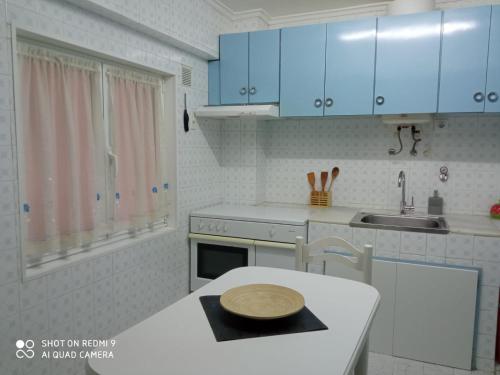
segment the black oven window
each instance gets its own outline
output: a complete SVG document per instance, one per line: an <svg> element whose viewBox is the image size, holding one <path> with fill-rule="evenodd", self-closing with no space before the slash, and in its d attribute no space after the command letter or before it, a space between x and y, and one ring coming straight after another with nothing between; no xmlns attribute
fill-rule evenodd
<svg viewBox="0 0 500 375"><path fill-rule="evenodd" d="M244 266L248 266L248 248L242 248L236 247L202 243L198 243L197 248L197 276L201 278L210 279L215 279L230 270Z"/></svg>

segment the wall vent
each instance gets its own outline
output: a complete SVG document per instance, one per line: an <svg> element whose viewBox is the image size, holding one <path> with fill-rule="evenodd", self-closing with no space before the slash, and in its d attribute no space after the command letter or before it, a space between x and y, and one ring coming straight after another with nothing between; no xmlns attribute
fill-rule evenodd
<svg viewBox="0 0 500 375"><path fill-rule="evenodd" d="M192 83L192 67L186 66L187 65L182 65L182 85L185 87L191 87Z"/></svg>

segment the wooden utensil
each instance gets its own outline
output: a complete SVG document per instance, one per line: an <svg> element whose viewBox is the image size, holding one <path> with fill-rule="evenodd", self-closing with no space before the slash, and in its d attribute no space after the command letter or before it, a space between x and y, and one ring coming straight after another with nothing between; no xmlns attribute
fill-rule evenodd
<svg viewBox="0 0 500 375"><path fill-rule="evenodd" d="M333 184L334 180L336 179L340 172L339 168L338 167L334 167L332 170L332 179L329 186L328 191L331 191Z"/></svg>
<svg viewBox="0 0 500 375"><path fill-rule="evenodd" d="M313 192L315 192L315 173L313 172L309 172L307 175L308 181L310 185Z"/></svg>
<svg viewBox="0 0 500 375"><path fill-rule="evenodd" d="M326 171L322 171L320 176L321 178L321 184L322 192L325 192L325 189L328 178L328 172Z"/></svg>
<svg viewBox="0 0 500 375"><path fill-rule="evenodd" d="M270 284L250 284L230 289L221 295L220 300L221 306L227 311L236 315L248 318L260 320L268 320L286 317L294 314L300 311L304 306L304 297L298 292L292 289L278 285Z"/></svg>

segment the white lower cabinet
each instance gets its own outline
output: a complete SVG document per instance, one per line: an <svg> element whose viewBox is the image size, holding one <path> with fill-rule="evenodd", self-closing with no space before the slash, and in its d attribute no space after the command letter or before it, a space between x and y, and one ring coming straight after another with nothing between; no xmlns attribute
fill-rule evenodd
<svg viewBox="0 0 500 375"><path fill-rule="evenodd" d="M442 365L470 370L472 362L478 279L478 270L449 266L438 266L422 263L415 263L398 260L387 260L375 259L373 263L373 285L381 294L381 302L372 326L369 339L370 351ZM361 280L361 274L338 263L327 266L326 274L356 280Z"/></svg>
<svg viewBox="0 0 500 375"><path fill-rule="evenodd" d="M256 266L272 267L286 269L295 270L295 253L293 249L286 249L274 247L256 246Z"/></svg>
<svg viewBox="0 0 500 375"><path fill-rule="evenodd" d="M398 263L397 268L397 276L395 304L393 354L397 356L419 360L427 362L470 370L472 361L478 277L478 270L404 263Z"/></svg>

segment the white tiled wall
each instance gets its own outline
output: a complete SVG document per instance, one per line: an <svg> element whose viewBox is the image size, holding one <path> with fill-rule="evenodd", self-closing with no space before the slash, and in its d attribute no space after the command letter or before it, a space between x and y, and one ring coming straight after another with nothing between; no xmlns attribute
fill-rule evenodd
<svg viewBox="0 0 500 375"><path fill-rule="evenodd" d="M500 198L500 117L466 116L446 119L444 128L438 128L437 123L420 125L423 140L417 145L418 157L409 156L411 142L409 129L403 131L404 148L401 154L394 157L388 156L387 149L399 145L395 136L395 126L384 125L378 118L362 118L266 121L265 136L268 141L266 152L266 201L276 202L307 203L310 189L306 177L308 171L316 172L318 188L320 171L331 171L334 166L339 166L340 174L334 185L333 204L366 208L398 208L401 197L401 189L397 187L397 177L400 170L405 170L407 178L407 190L409 197L414 196L417 209L426 210L428 198L436 188L445 199L445 213L464 213L487 214L491 205ZM439 168L444 165L449 168L449 181L443 184L439 179Z"/></svg>
<svg viewBox="0 0 500 375"><path fill-rule="evenodd" d="M19 361L14 359L16 339L107 337L128 327L173 302L188 292L188 215L190 210L223 201L223 190L221 160L221 124L217 121L192 122L190 132L185 134L182 125L183 95L187 92L189 110L207 102L207 64L204 60L61 0L4 0L0 0L0 299L0 375L25 374L83 374L83 364L77 361ZM10 33L9 26L12 21L24 29L115 58L179 75L182 64L193 67L192 87L187 89L177 85L177 161L178 173L177 212L178 231L128 242L113 252L59 270L29 282L21 282L19 257L16 155L14 133ZM128 1L95 0L95 3L128 17L137 23L145 23L195 46L209 51L217 47L217 36L227 25L227 21L202 0Z"/></svg>
<svg viewBox="0 0 500 375"><path fill-rule="evenodd" d="M267 141L266 123L250 119L233 119L231 120L225 120L222 129L222 163L224 187L224 203L231 204L258 204L265 201L266 171L266 163L265 152Z"/></svg>
<svg viewBox="0 0 500 375"><path fill-rule="evenodd" d="M309 226L309 240L312 241L329 236L338 236L354 243L359 246L369 243L374 244L374 256L426 262L431 263L476 267L481 269L479 293L479 316L476 334L477 338L475 350L475 366L480 370L494 372L494 356L498 306L498 296L500 284L500 238L453 234L443 235L357 228L352 228L346 225L339 225L311 222ZM414 361L415 365L422 366L425 364ZM443 370L450 371L454 371L443 366ZM459 375L461 372L454 372Z"/></svg>

